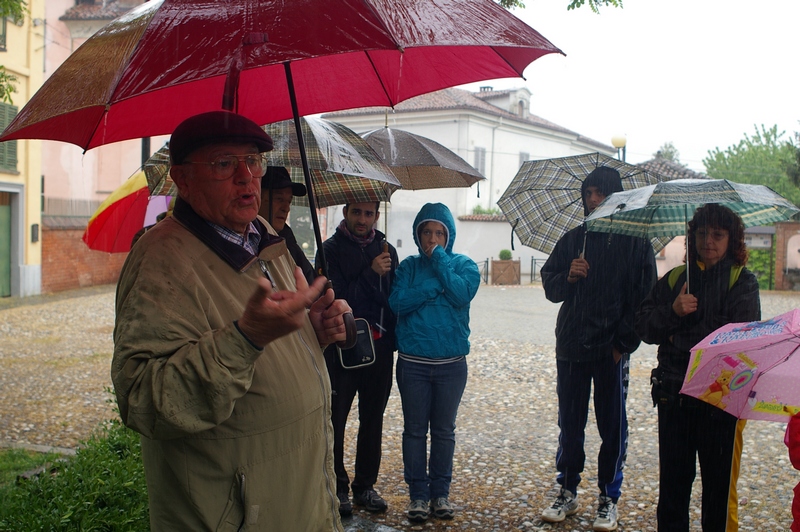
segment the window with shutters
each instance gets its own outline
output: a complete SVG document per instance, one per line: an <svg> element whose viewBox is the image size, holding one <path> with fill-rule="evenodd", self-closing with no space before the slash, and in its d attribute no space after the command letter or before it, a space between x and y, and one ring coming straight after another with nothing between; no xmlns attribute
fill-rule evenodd
<svg viewBox="0 0 800 532"><path fill-rule="evenodd" d="M0 171L10 173L18 173L17 166L18 161L17 154L17 140L9 140L11 141L0 142ZM0 131L4 130L11 121L18 114L18 107L5 103L0 103Z"/></svg>

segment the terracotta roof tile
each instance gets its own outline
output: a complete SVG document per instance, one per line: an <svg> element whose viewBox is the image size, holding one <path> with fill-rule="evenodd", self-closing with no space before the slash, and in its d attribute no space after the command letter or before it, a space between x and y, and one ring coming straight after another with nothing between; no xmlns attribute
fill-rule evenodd
<svg viewBox="0 0 800 532"><path fill-rule="evenodd" d="M708 179L707 175L702 173L696 172L679 163L664 159L660 157L655 158L636 165L642 167L647 170L655 172L670 180L675 179Z"/></svg>
<svg viewBox="0 0 800 532"><path fill-rule="evenodd" d="M509 223L505 215L476 214L471 215L463 215L456 217L460 221L466 221L489 222L500 222Z"/></svg>
<svg viewBox="0 0 800 532"><path fill-rule="evenodd" d="M133 7L129 1L123 2L118 2L114 0L110 0L105 2L98 2L93 4L83 3L74 6L68 9L59 19L63 21L76 20L106 20L110 21L120 16L128 11Z"/></svg>

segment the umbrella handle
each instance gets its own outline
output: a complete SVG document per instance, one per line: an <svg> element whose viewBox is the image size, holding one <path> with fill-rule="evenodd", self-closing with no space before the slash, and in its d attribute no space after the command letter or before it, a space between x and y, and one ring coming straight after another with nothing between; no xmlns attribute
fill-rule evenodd
<svg viewBox="0 0 800 532"><path fill-rule="evenodd" d="M342 315L346 331L346 339L335 344L342 349L349 349L355 346L357 339L357 328L354 316L351 312L349 312Z"/></svg>

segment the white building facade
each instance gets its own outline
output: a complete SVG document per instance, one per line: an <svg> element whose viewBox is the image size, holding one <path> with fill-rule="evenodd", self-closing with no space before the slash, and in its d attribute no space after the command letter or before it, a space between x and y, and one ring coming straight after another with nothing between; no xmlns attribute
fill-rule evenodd
<svg viewBox="0 0 800 532"><path fill-rule="evenodd" d="M393 110L386 108L368 108L327 114L322 116L346 125L360 134L386 126L411 132L434 140L456 153L485 176L486 180L467 188L433 189L395 192L384 216L388 220L379 222L379 228L387 233L387 239L396 246L400 259L418 253L412 234L413 219L426 202L441 202L448 206L456 219L456 238L455 251L467 255L481 265L488 259L497 258L501 249L511 249L511 226L503 217L471 216L477 206L486 211L497 208L496 203L510 183L524 161L599 152L611 156L616 156L616 148L588 138L529 113L531 94L527 88L498 91L484 86L478 93L452 88L417 97L400 104ZM513 258L521 260L522 281L530 276L534 257L540 267L546 255L523 245L515 238ZM341 209L329 216L328 232L332 231L342 218Z"/></svg>

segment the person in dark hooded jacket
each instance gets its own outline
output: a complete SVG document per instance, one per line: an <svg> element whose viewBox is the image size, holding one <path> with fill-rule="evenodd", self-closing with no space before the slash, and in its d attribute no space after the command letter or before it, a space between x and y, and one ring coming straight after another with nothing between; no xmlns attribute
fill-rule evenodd
<svg viewBox="0 0 800 532"><path fill-rule="evenodd" d="M690 527L690 507L692 487L696 474L696 461L700 464L702 487L701 525L705 532L738 531L738 501L736 487L743 442L744 421L706 402L679 393L689 364L691 349L715 330L729 323L759 321L761 316L758 280L745 266L748 256L744 240L744 225L741 218L726 207L718 204L707 204L697 210L687 227L687 263L672 270L658 281L637 311L636 328L644 342L658 345L658 366L652 373L653 399L658 408L659 466L659 498L657 510L658 531L663 532L688 532Z"/></svg>
<svg viewBox="0 0 800 532"><path fill-rule="evenodd" d="M469 305L476 294L481 280L478 267L469 257L452 252L456 234L454 219L446 205L428 203L421 208L414 221L414 239L420 252L403 260L398 267L389 302L398 319L396 331L398 351L396 378L401 397L404 419L402 442L405 480L409 487L410 501L406 513L410 521L423 522L431 515L441 519L452 519L455 511L449 501L455 443L455 424L458 407L467 381L466 355L470 352ZM427 459L427 435L430 427L430 460Z"/></svg>
<svg viewBox="0 0 800 532"><path fill-rule="evenodd" d="M561 237L541 271L543 287L548 300L562 304L558 314L556 332L557 387L560 435L556 458L557 478L560 488L557 498L542 514L542 520L558 523L578 512L577 490L585 462L584 439L591 389L594 384L595 417L602 442L598 457L599 506L593 530L615 530L617 526L617 502L620 495L627 449L627 431L626 402L629 368L629 355L638 348L640 341L634 329L635 311L656 280L655 258L651 244L645 239L616 234L588 232L582 224ZM622 190L620 174L611 167L598 167L585 178L581 189L585 215L590 214L609 194Z"/></svg>

